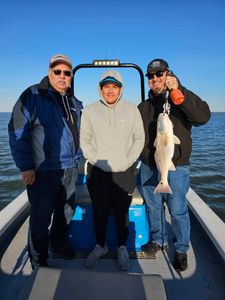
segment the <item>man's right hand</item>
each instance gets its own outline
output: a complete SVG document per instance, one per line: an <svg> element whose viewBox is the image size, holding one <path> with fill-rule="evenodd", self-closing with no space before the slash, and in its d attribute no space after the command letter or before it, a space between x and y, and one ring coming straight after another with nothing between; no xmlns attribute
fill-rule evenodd
<svg viewBox="0 0 225 300"><path fill-rule="evenodd" d="M32 185L34 183L35 179L35 170L29 170L21 172L21 177L23 182L27 185Z"/></svg>

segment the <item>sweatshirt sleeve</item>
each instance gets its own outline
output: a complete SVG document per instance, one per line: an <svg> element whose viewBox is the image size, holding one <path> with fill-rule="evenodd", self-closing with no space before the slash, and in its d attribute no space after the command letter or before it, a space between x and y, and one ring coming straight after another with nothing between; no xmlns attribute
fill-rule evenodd
<svg viewBox="0 0 225 300"><path fill-rule="evenodd" d="M138 159L143 149L145 140L145 136L142 118L138 108L136 108L135 113L135 123L133 133L133 143L128 154L128 161L130 166Z"/></svg>
<svg viewBox="0 0 225 300"><path fill-rule="evenodd" d="M8 125L9 142L13 158L17 167L22 171L34 169L34 166L32 150L31 124L32 112L32 107L30 99L30 93L27 89L20 97L16 103L13 109L10 121Z"/></svg>
<svg viewBox="0 0 225 300"><path fill-rule="evenodd" d="M93 145L93 136L92 134L93 130L92 130L88 114L88 110L84 109L81 116L80 135L80 146L84 156L89 162L93 164L95 163L96 153L97 152Z"/></svg>
<svg viewBox="0 0 225 300"><path fill-rule="evenodd" d="M210 109L207 103L204 101L198 96L189 90L182 86L178 87L180 88L186 100L182 103L184 104L179 105L180 109L182 110L186 117L192 124L192 125L199 126L204 124L207 123L210 118L211 114Z"/></svg>

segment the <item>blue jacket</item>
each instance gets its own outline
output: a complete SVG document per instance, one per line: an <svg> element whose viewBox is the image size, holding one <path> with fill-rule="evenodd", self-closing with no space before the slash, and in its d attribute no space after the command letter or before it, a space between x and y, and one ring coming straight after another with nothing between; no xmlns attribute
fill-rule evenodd
<svg viewBox="0 0 225 300"><path fill-rule="evenodd" d="M12 154L17 167L22 171L34 169L42 171L57 170L77 167L79 157L81 156L81 152L77 145L79 141L75 144L72 132L69 127L62 109L57 99L60 95L51 89L49 85L48 77L45 77L40 83L30 87L23 92L14 106L10 121L8 126L9 134L9 142ZM66 98L69 104L69 109L75 111L76 115L76 125L78 132L80 125L80 116L83 103L73 97L71 93L67 93Z"/></svg>

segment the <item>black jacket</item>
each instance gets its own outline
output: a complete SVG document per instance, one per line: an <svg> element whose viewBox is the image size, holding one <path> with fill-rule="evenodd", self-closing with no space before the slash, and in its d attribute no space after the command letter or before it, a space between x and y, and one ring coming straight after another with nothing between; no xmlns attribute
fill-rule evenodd
<svg viewBox="0 0 225 300"><path fill-rule="evenodd" d="M192 149L191 131L192 125L197 126L205 124L210 118L211 114L208 104L192 92L180 85L179 87L185 97L185 101L180 105L175 105L169 97L169 102L171 106L169 116L173 124L174 135L176 135L181 141L180 145L176 144L173 158L173 162L175 166L189 165L189 160ZM163 105L165 102L165 98L161 95L156 97L150 89L148 99L138 105L143 121L145 133L145 145L140 158L144 163L151 166L155 166L154 154L155 150L154 145L154 141L156 137L157 125L157 120L159 113L163 112Z"/></svg>

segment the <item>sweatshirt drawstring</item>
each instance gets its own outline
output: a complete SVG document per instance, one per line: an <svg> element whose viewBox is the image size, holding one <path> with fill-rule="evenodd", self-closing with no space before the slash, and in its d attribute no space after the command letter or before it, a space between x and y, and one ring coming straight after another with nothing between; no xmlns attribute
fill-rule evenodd
<svg viewBox="0 0 225 300"><path fill-rule="evenodd" d="M113 108L114 124L115 129L117 127L116 124L116 107Z"/></svg>
<svg viewBox="0 0 225 300"><path fill-rule="evenodd" d="M116 107L112 107L112 108L106 106L106 110L108 115L108 120L110 128L112 125L115 129L117 127L116 122Z"/></svg>
<svg viewBox="0 0 225 300"><path fill-rule="evenodd" d="M110 110L106 107L107 112L108 114L109 126L111 126L111 117Z"/></svg>
<svg viewBox="0 0 225 300"><path fill-rule="evenodd" d="M73 125L74 123L73 116L72 116L70 108L69 103L67 96L61 95L62 97L63 106L64 106L66 114L67 121L70 120Z"/></svg>

